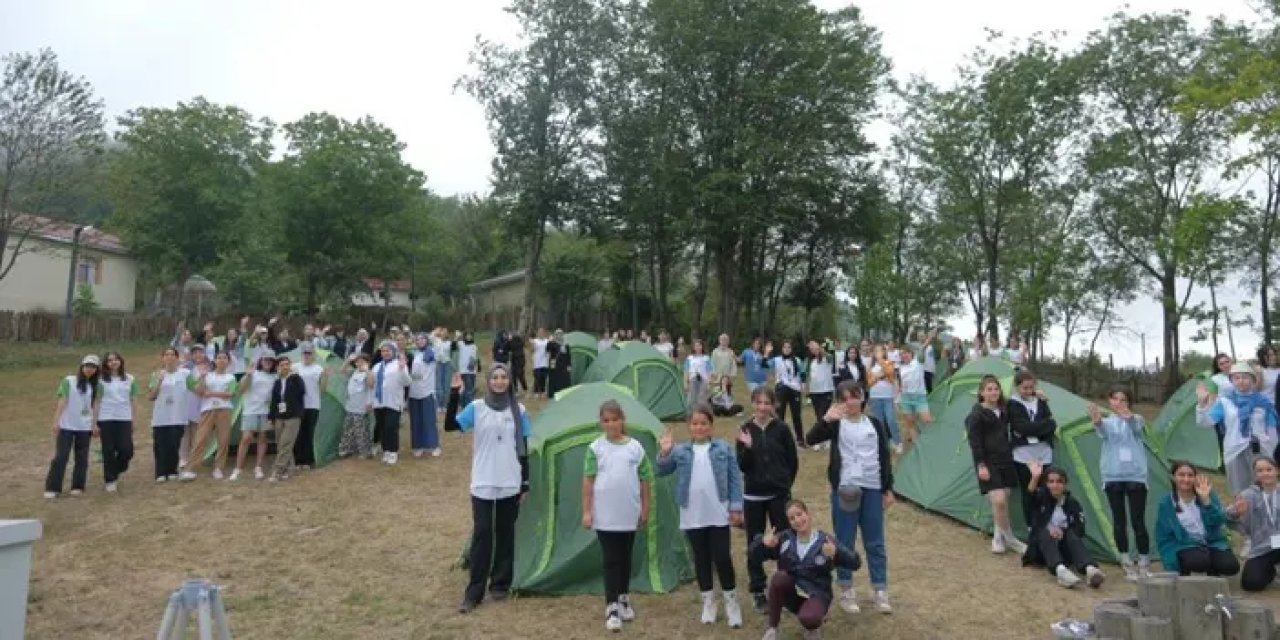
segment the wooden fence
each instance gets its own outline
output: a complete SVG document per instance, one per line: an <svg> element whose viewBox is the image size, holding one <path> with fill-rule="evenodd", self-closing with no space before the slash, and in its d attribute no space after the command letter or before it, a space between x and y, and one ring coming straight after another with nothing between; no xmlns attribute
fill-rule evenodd
<svg viewBox="0 0 1280 640"><path fill-rule="evenodd" d="M1166 401L1163 372L1153 372L1097 366L1089 367L1081 364L1037 363L1030 367L1037 377L1069 390L1079 396L1092 400L1104 399L1111 389L1118 387L1127 389L1134 403L1162 404Z"/></svg>

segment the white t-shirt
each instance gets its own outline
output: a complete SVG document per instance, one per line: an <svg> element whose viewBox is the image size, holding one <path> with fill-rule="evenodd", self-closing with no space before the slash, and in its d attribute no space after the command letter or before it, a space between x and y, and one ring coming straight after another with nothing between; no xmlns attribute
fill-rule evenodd
<svg viewBox="0 0 1280 640"><path fill-rule="evenodd" d="M463 343L459 345L457 366L460 374L473 374L478 372L478 351L475 343L469 344Z"/></svg>
<svg viewBox="0 0 1280 640"><path fill-rule="evenodd" d="M771 361L771 367L775 370L775 374L777 383L785 386L795 391L799 391L802 387L797 362L794 358L785 358L781 356L775 356Z"/></svg>
<svg viewBox="0 0 1280 640"><path fill-rule="evenodd" d="M517 426L510 408L499 411L490 408L483 400L475 400L457 416L457 421L463 430L473 432L471 479L470 487L472 497L484 500L498 500L517 495L521 487L521 469L516 447ZM527 412L524 406L520 404L521 422L519 434L525 437L529 435L530 429Z"/></svg>
<svg viewBox="0 0 1280 640"><path fill-rule="evenodd" d="M925 383L925 368L917 361L913 360L909 362L901 365L897 370L902 393L905 394L924 394L928 392Z"/></svg>
<svg viewBox="0 0 1280 640"><path fill-rule="evenodd" d="M621 442L611 442L604 435L589 444L584 473L595 478L593 486L593 529L600 531L636 531L642 506L641 497L641 483L652 480L653 472L642 445L633 438L626 438Z"/></svg>
<svg viewBox="0 0 1280 640"><path fill-rule="evenodd" d="M935 373L937 362L935 350L932 344L929 344L924 347L924 371L930 373Z"/></svg>
<svg viewBox="0 0 1280 640"><path fill-rule="evenodd" d="M115 378L109 382L100 380L99 385L100 402L98 420L103 421L132 421L132 399L138 395L138 389L135 378L130 374L126 374L124 378Z"/></svg>
<svg viewBox="0 0 1280 640"><path fill-rule="evenodd" d="M248 385L242 396L242 414L252 416L265 416L269 414L272 389L278 377L274 372L258 371L254 370L247 375ZM246 381L242 379L242 383Z"/></svg>
<svg viewBox="0 0 1280 640"><path fill-rule="evenodd" d="M692 443L693 460L688 490L688 500L686 505L680 509L680 529L685 530L724 526L729 524L728 501L720 501L713 467L709 454L711 443Z"/></svg>
<svg viewBox="0 0 1280 640"><path fill-rule="evenodd" d="M809 361L808 373L809 393L829 393L834 391L833 369L832 361L828 359L819 360L815 358Z"/></svg>
<svg viewBox="0 0 1280 640"><path fill-rule="evenodd" d="M808 540L802 540L797 533L795 537L796 549L798 556L803 559L814 545L818 543L821 537L817 531L811 531Z"/></svg>
<svg viewBox="0 0 1280 640"><path fill-rule="evenodd" d="M71 375L64 378L59 385L57 392L58 397L67 399L66 405L59 418L59 428L63 430L83 432L91 431L93 423L92 406L95 390L93 385L86 383L83 391L77 387L77 376Z"/></svg>
<svg viewBox="0 0 1280 640"><path fill-rule="evenodd" d="M369 411L371 390L367 386L368 376L372 375L372 371L364 372L358 370L353 372L347 382L344 408L347 413L360 414L365 414Z"/></svg>
<svg viewBox="0 0 1280 640"><path fill-rule="evenodd" d="M234 348L224 348L229 357L228 372L234 374L245 374L246 366L243 348L244 344L242 340L236 344Z"/></svg>
<svg viewBox="0 0 1280 640"><path fill-rule="evenodd" d="M1048 442L1042 442L1035 438L1028 438L1028 444L1014 447L1012 454L1015 461L1025 465L1032 460L1038 460L1046 465L1053 462L1053 451ZM1025 407L1030 418L1035 421L1039 402L1038 397L1028 401L1017 395L1013 395L1012 400L1020 403Z"/></svg>
<svg viewBox="0 0 1280 640"><path fill-rule="evenodd" d="M1060 503L1054 507L1054 511L1051 515L1049 523L1050 525L1059 529L1066 529L1068 525L1068 519Z"/></svg>
<svg viewBox="0 0 1280 640"><path fill-rule="evenodd" d="M894 385L891 381L882 377L886 371L878 360L870 369L869 375L878 380L870 389L870 397L882 399L887 398L893 398L896 392Z"/></svg>
<svg viewBox="0 0 1280 640"><path fill-rule="evenodd" d="M451 360L451 341L432 337L432 344L436 361L442 364L449 364Z"/></svg>
<svg viewBox="0 0 1280 640"><path fill-rule="evenodd" d="M1206 540L1206 531L1201 516L1200 508L1197 500L1193 498L1190 502L1182 502L1176 496L1172 498L1180 503L1181 509L1176 511L1176 515L1179 522L1190 537L1197 541L1202 542Z"/></svg>
<svg viewBox="0 0 1280 640"><path fill-rule="evenodd" d="M706 355L689 355L686 359L686 378L691 381L698 380L705 381L709 380L712 371L710 357Z"/></svg>
<svg viewBox="0 0 1280 640"><path fill-rule="evenodd" d="M440 375L436 362L426 362L424 353L416 353L411 356L409 367L411 382L409 386L409 398L414 399L422 399L435 395L438 374Z"/></svg>
<svg viewBox="0 0 1280 640"><path fill-rule="evenodd" d="M545 338L535 338L531 341L533 348L533 367L536 369L548 367L547 346L549 340Z"/></svg>
<svg viewBox="0 0 1280 640"><path fill-rule="evenodd" d="M1277 380L1280 376L1280 368L1262 368L1263 386L1261 391L1265 397L1274 400Z"/></svg>
<svg viewBox="0 0 1280 640"><path fill-rule="evenodd" d="M171 373L165 372L162 377L152 374L152 388L159 387L152 413L151 426L185 426L188 422L188 410L191 394L188 381L194 373L190 369L180 368Z"/></svg>
<svg viewBox="0 0 1280 640"><path fill-rule="evenodd" d="M383 361L373 366L369 375L374 376L375 386L371 393L374 408L388 408L398 411L403 409L405 400L405 387L409 386L412 381L406 367L401 366L398 360ZM380 371L384 373L381 382L381 396L379 399L378 386L378 375Z"/></svg>
<svg viewBox="0 0 1280 640"><path fill-rule="evenodd" d="M321 409L321 397L320 380L324 372L324 367L318 363L308 365L304 363L294 367L293 371L301 377L304 384L305 393L304 398L304 408L316 410Z"/></svg>
<svg viewBox="0 0 1280 640"><path fill-rule="evenodd" d="M658 351L667 358L671 358L673 353L674 345L669 342L660 342L652 346Z"/></svg>
<svg viewBox="0 0 1280 640"><path fill-rule="evenodd" d="M896 365L901 363L901 352L896 349L887 351L886 355L886 359L890 362Z"/></svg>
<svg viewBox="0 0 1280 640"><path fill-rule="evenodd" d="M1024 355L1020 348L1014 349L1006 348L1004 352L1005 358L1015 365L1019 365L1023 363Z"/></svg>
<svg viewBox="0 0 1280 640"><path fill-rule="evenodd" d="M204 376L203 380L206 391L235 394L237 388L237 382L233 374L225 373L209 372ZM230 399L214 397L201 397L200 413L218 409L232 409L232 403Z"/></svg>
<svg viewBox="0 0 1280 640"><path fill-rule="evenodd" d="M841 419L838 445L840 449L842 466L840 472L840 485L854 485L868 489L880 489L879 437L871 421L864 415L857 420Z"/></svg>

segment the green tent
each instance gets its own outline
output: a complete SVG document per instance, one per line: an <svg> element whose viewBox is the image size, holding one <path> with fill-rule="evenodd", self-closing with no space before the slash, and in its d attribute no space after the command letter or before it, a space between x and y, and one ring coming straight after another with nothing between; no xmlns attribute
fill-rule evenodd
<svg viewBox="0 0 1280 640"><path fill-rule="evenodd" d="M600 382L571 387L560 394L533 419L530 446L530 492L521 508L517 525L517 547L513 588L520 592L554 594L602 594L601 557L595 533L581 527L581 492L586 446L599 437L599 406L607 400L615 400L622 406L629 435L642 443L651 457L657 457L657 442L665 426L624 388ZM632 589L637 592L666 593L692 578L689 554L679 527L679 515L674 498L674 480L669 476L654 482L649 523L637 534L632 566Z"/></svg>
<svg viewBox="0 0 1280 640"><path fill-rule="evenodd" d="M346 384L348 376L342 373L342 360L327 350L316 349L316 359L326 368L328 381L322 399L320 413L313 437L313 448L316 467L321 467L336 459L345 417ZM229 448L231 455L235 453L241 438L240 421L242 407L241 398L238 394L233 400L232 429ZM302 362L302 355L299 348L285 354L296 365ZM206 462L216 456L217 444L216 439L210 443L205 455ZM270 436L274 451L274 433Z"/></svg>
<svg viewBox="0 0 1280 640"><path fill-rule="evenodd" d="M572 332L564 335L564 340L571 356L571 380L574 385L582 382L588 370L598 356L598 341L596 337L584 332Z"/></svg>
<svg viewBox="0 0 1280 640"><path fill-rule="evenodd" d="M621 385L629 389L637 399L662 420L673 420L683 418L687 412L682 373L674 362L650 345L637 341L631 341L620 349L612 349L600 354L594 363L585 374L582 382L608 382Z"/></svg>
<svg viewBox="0 0 1280 640"><path fill-rule="evenodd" d="M1164 460L1185 460L1202 469L1216 470L1223 467L1215 430L1196 423L1195 409L1197 401L1195 393L1196 387L1211 377L1207 371L1196 375L1182 385L1164 405L1148 432L1148 442Z"/></svg>
<svg viewBox="0 0 1280 640"><path fill-rule="evenodd" d="M1012 387L1013 369L1007 362L996 358L983 358L967 364L930 395L930 404L935 420L896 467L895 492L926 509L940 513L986 532L992 531L990 505L979 492L964 421L975 401L978 386L983 375L996 375L1008 395ZM1057 439L1054 448L1054 464L1066 470L1069 476L1069 488L1086 512L1086 544L1097 560L1112 561L1116 556L1110 511L1101 481L1099 463L1102 441L1096 434L1086 411L1087 401L1055 385L1040 380L1039 387L1047 396L1058 425ZM1149 497L1147 507L1147 524L1154 526L1158 501L1171 490L1164 464L1153 450L1147 449ZM1010 500L1014 532L1025 532L1018 496Z"/></svg>

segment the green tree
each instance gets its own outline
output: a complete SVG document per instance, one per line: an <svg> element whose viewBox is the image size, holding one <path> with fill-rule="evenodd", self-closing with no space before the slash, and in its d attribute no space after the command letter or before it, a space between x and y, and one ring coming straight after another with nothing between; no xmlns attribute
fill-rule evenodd
<svg viewBox="0 0 1280 640"><path fill-rule="evenodd" d="M78 317L90 317L96 315L100 310L100 306L96 299L92 285L87 283L82 283L77 286L73 306L74 315Z"/></svg>
<svg viewBox="0 0 1280 640"><path fill-rule="evenodd" d="M254 209L257 181L271 153L272 124L267 120L255 120L247 111L197 98L170 108L138 108L121 117L117 138L123 147L112 162L109 191L117 208L108 223L159 281L181 286L193 274L208 269L239 250L247 234L253 232L254 222L246 214Z"/></svg>
<svg viewBox="0 0 1280 640"><path fill-rule="evenodd" d="M68 200L87 197L85 186L94 182L85 180L86 172L93 173L95 161L105 140L103 105L94 95L91 83L63 69L53 51L45 49L35 53L15 53L0 58L0 104L0 281L8 275L20 255L30 249L26 242L35 228L35 221L24 214L40 214L82 220L86 212Z"/></svg>

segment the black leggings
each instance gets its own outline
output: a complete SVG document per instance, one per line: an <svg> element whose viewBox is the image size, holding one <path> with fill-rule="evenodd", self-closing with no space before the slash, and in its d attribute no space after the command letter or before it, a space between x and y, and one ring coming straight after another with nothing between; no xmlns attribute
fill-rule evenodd
<svg viewBox="0 0 1280 640"><path fill-rule="evenodd" d="M833 396L833 392L812 393L812 391L809 396L814 411L815 419L815 424L823 420L825 415L832 405Z"/></svg>
<svg viewBox="0 0 1280 640"><path fill-rule="evenodd" d="M1276 564L1280 562L1280 550L1272 550L1260 556L1247 559L1244 564L1241 576L1241 586L1243 590L1255 592L1264 590L1271 585L1276 576Z"/></svg>
<svg viewBox="0 0 1280 640"><path fill-rule="evenodd" d="M603 558L603 578L605 589L606 605L618 602L619 596L629 594L630 577L632 564L632 556L636 531L596 531Z"/></svg>
<svg viewBox="0 0 1280 640"><path fill-rule="evenodd" d="M179 453L180 444L186 424L162 425L153 427L153 454L156 478L178 475Z"/></svg>
<svg viewBox="0 0 1280 640"><path fill-rule="evenodd" d="M533 390L535 394L546 393L549 369L545 367L541 367L533 369L534 385Z"/></svg>
<svg viewBox="0 0 1280 640"><path fill-rule="evenodd" d="M1031 478L1030 468L1025 464L1014 461L1013 465L1018 481L1018 491L1024 523L1028 532L1030 531L1034 516L1035 510L1035 499L1034 494L1027 489Z"/></svg>
<svg viewBox="0 0 1280 640"><path fill-rule="evenodd" d="M778 419L785 424L788 407L791 411L794 429L797 441L800 445L804 445L804 433L801 412L801 396L799 392L780 384L777 388L777 393Z"/></svg>
<svg viewBox="0 0 1280 640"><path fill-rule="evenodd" d="M385 408L375 408L374 412L375 422L375 433L380 434L380 444L385 452L398 453L399 447L399 438L401 411L383 407Z"/></svg>
<svg viewBox="0 0 1280 640"><path fill-rule="evenodd" d="M71 489L82 491L86 488L90 446L92 435L91 431L78 431L59 429L56 439L55 455L51 461L46 479L45 491L56 493L62 492L67 463L74 452L74 462Z"/></svg>
<svg viewBox="0 0 1280 640"><path fill-rule="evenodd" d="M469 561L470 577L464 597L468 602L478 603L483 600L486 590L486 581L490 592L506 593L510 589L514 573L515 525L519 510L519 495L496 500L484 500L472 496L473 522Z"/></svg>
<svg viewBox="0 0 1280 640"><path fill-rule="evenodd" d="M134 448L131 421L99 421L99 427L103 459L104 479L106 483L116 482L120 474L128 470L130 462L134 455Z"/></svg>
<svg viewBox="0 0 1280 640"><path fill-rule="evenodd" d="M693 553L695 572L700 591L709 592L714 589L713 570L718 574L722 591L727 593L735 589L736 578L731 555L730 526L719 526L685 530L686 535Z"/></svg>
<svg viewBox="0 0 1280 640"><path fill-rule="evenodd" d="M764 535L767 520L777 532L790 528L786 513L786 505L790 496L783 495L764 501L744 500L744 517L748 548L758 535ZM748 551L747 558L747 565L750 593L764 593L767 585L762 562Z"/></svg>
<svg viewBox="0 0 1280 640"><path fill-rule="evenodd" d="M526 362L523 357L518 359L513 359L511 365L511 382L514 392L518 393L522 390L529 391L529 386L525 376L525 368Z"/></svg>
<svg viewBox="0 0 1280 640"><path fill-rule="evenodd" d="M304 409L298 434L293 447L295 460L295 464L301 466L314 466L315 460L313 437L319 415L319 409Z"/></svg>
<svg viewBox="0 0 1280 640"><path fill-rule="evenodd" d="M1136 482L1108 482L1105 486L1105 492L1108 498L1113 525L1113 534L1117 550L1123 555L1127 555L1129 550L1127 531L1129 518L1131 519L1137 551L1144 556L1149 554L1150 550L1149 534L1145 522L1147 488L1144 484ZM1126 519L1126 505L1128 509Z"/></svg>
<svg viewBox="0 0 1280 640"><path fill-rule="evenodd" d="M1240 571L1240 564L1231 551L1225 551L1209 547L1201 546L1181 550L1177 552L1177 558L1180 569L1179 574L1184 577L1193 574L1206 574L1210 576L1232 576Z"/></svg>

